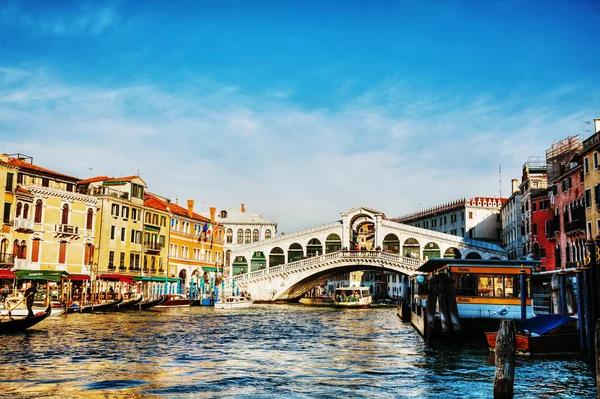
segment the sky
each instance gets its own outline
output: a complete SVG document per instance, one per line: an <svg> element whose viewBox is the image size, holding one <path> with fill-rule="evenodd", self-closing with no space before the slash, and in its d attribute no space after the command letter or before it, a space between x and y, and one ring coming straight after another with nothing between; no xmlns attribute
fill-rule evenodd
<svg viewBox="0 0 600 399"><path fill-rule="evenodd" d="M465 197L510 195L511 179L521 178L522 166L530 156L543 156L553 143L572 135L592 135L594 118L600 118L600 57L598 31L599 1L413 1L309 1L22 1L0 0L0 152L29 154L37 165L77 177L141 175L150 191L184 204L187 199L195 199L195 211L241 207L278 224L278 232L288 233L340 219L341 211L365 205L393 218Z"/></svg>

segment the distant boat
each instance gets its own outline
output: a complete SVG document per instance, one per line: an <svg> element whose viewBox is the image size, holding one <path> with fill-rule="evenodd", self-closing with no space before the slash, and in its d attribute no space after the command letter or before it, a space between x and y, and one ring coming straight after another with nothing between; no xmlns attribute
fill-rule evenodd
<svg viewBox="0 0 600 399"><path fill-rule="evenodd" d="M372 302L372 297L368 287L341 287L335 289L334 300L334 304L336 307L347 308L367 308L371 306Z"/></svg>
<svg viewBox="0 0 600 399"><path fill-rule="evenodd" d="M83 305L80 309L80 305L78 303L74 303L67 307L67 314L78 313L106 312L110 310L114 306L119 304L123 301L122 297L114 301L103 303Z"/></svg>
<svg viewBox="0 0 600 399"><path fill-rule="evenodd" d="M143 300L143 296L140 294L138 296L124 300L120 303L117 304L113 306L113 310L119 310L132 309Z"/></svg>
<svg viewBox="0 0 600 399"><path fill-rule="evenodd" d="M244 296L229 296L216 301L215 301L214 305L215 309L228 309L243 308L247 308L254 304L252 300Z"/></svg>
<svg viewBox="0 0 600 399"><path fill-rule="evenodd" d="M0 316L3 320L0 320L0 334L22 332L45 319L50 316L51 312L51 304L44 311L35 313L33 317L29 318L25 317L4 316Z"/></svg>
<svg viewBox="0 0 600 399"><path fill-rule="evenodd" d="M167 300L167 296L161 296L151 301L144 301L137 304L133 306L133 309L144 310L148 310L162 303Z"/></svg>
<svg viewBox="0 0 600 399"><path fill-rule="evenodd" d="M190 306L190 300L183 295L179 294L171 294L163 296L167 299L165 301L155 306L155 307L159 308L172 307L179 307Z"/></svg>

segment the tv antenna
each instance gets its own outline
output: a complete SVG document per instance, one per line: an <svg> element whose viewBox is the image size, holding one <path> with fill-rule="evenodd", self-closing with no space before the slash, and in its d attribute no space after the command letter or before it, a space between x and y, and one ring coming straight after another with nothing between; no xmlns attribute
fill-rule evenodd
<svg viewBox="0 0 600 399"><path fill-rule="evenodd" d="M590 137L589 136L589 126L591 123L591 121L587 121L581 120L579 121L585 125L585 126L583 130L586 132L585 137L586 138Z"/></svg>
<svg viewBox="0 0 600 399"><path fill-rule="evenodd" d="M499 198L502 198L502 188L501 171L501 165L499 165Z"/></svg>

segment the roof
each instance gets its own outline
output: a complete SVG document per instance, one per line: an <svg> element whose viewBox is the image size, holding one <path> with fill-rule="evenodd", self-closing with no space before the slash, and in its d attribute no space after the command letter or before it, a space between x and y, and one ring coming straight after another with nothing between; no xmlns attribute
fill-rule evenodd
<svg viewBox="0 0 600 399"><path fill-rule="evenodd" d="M82 184L87 184L102 181L109 179L109 177L107 176L97 176L90 178L81 180L77 183Z"/></svg>
<svg viewBox="0 0 600 399"><path fill-rule="evenodd" d="M215 214L215 220L222 224L229 224L250 223L271 224L275 224L277 223L264 219L262 215L257 213L241 212L240 210L232 208L225 208L227 209L222 209ZM219 214L223 211L227 211L227 218L221 218ZM205 215L202 216L206 217Z"/></svg>
<svg viewBox="0 0 600 399"><path fill-rule="evenodd" d="M25 161L21 159L13 158L9 158L8 163L21 169L27 171L41 173L55 176L56 177L62 178L75 181L79 181L80 179L75 177L64 174L48 169L41 167L29 162Z"/></svg>
<svg viewBox="0 0 600 399"><path fill-rule="evenodd" d="M540 264L540 261L514 260L493 260L471 259L461 259L440 258L436 259L430 259L419 267L416 271L418 272L429 273L447 266L454 266L477 267L477 266L486 267L494 266L501 267L510 267L521 268L522 265L527 268L531 268Z"/></svg>
<svg viewBox="0 0 600 399"><path fill-rule="evenodd" d="M144 196L144 206L154 209L163 211L168 212L167 207L167 203L152 195L146 193Z"/></svg>
<svg viewBox="0 0 600 399"><path fill-rule="evenodd" d="M119 177L99 176L89 178L85 179L79 181L79 184L86 184L98 182L130 182L135 179L138 179L145 183L145 181L139 176L129 176Z"/></svg>
<svg viewBox="0 0 600 399"><path fill-rule="evenodd" d="M177 204L171 204L173 203L169 204L172 213L178 215L186 217L189 217L187 209ZM192 218L198 220L205 222L209 222L209 219L197 213L193 212L192 214Z"/></svg>
<svg viewBox="0 0 600 399"><path fill-rule="evenodd" d="M27 194L33 194L30 191L20 186L19 185L16 189L17 192L19 192Z"/></svg>
<svg viewBox="0 0 600 399"><path fill-rule="evenodd" d="M188 210L177 204L170 203L161 199L154 195L146 193L144 201L144 205L151 208L161 210L175 214L181 216L188 217ZM205 222L209 222L209 219L199 214L194 212L190 218Z"/></svg>

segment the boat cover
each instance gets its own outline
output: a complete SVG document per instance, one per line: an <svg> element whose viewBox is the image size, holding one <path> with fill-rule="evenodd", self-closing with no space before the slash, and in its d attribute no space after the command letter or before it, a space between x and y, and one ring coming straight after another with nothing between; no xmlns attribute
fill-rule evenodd
<svg viewBox="0 0 600 399"><path fill-rule="evenodd" d="M526 320L522 322L517 325L517 330L524 330L541 335L548 334L553 330L566 324L572 322L577 319L566 315L552 314L548 315L539 315L532 318Z"/></svg>

